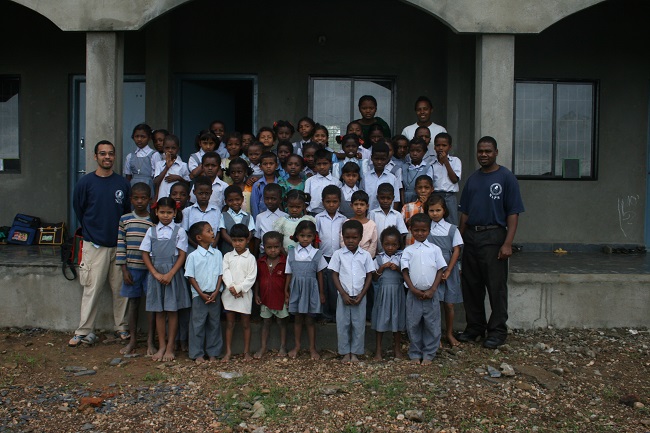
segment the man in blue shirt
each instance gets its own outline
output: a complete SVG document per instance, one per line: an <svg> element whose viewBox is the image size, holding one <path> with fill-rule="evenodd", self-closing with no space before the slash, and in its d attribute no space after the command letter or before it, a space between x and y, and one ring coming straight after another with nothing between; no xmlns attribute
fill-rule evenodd
<svg viewBox="0 0 650 433"><path fill-rule="evenodd" d="M464 240L462 279L462 288L467 327L457 338L462 342L474 341L484 336L487 330L487 337L483 343L484 347L493 349L505 343L507 335L507 310L508 292L507 285L508 259L512 254L512 245L517 227L519 213L524 211L517 179L507 168L497 165L496 160L498 154L497 143L494 138L487 136L480 139L477 144L477 158L481 168L469 177L463 189L460 205L461 214L459 228ZM487 322L484 304L486 288L492 312Z"/></svg>
<svg viewBox="0 0 650 433"><path fill-rule="evenodd" d="M80 318L80 324L68 346L75 347L83 343L93 344L98 339L93 332L100 294L106 282L110 285L113 296L113 310L115 329L122 339L129 339L125 317L128 299L120 296L122 281L121 268L115 264L119 223L120 217L130 211L130 187L126 179L114 172L113 167L115 160L115 148L113 144L105 140L97 143L94 152L98 166L95 171L82 177L75 187L73 198L73 206L84 236L81 262L79 266L79 278L83 288Z"/></svg>

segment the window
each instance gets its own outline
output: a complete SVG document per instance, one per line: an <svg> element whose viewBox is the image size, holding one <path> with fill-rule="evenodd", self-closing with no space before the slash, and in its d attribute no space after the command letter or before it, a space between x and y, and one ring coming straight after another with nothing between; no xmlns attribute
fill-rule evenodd
<svg viewBox="0 0 650 433"><path fill-rule="evenodd" d="M358 99L364 95L372 95L377 99L378 105L376 116L380 117L385 120L392 130L394 90L395 88L394 79L388 78L351 77L311 77L310 82L310 115L317 122L327 127L329 132L329 143L332 148L337 149L341 148L334 139L338 135L345 134L347 125L351 121L360 117L358 109Z"/></svg>
<svg viewBox="0 0 650 433"><path fill-rule="evenodd" d="M19 155L19 94L20 80L16 77L12 77L0 76L0 172L20 172Z"/></svg>
<svg viewBox="0 0 650 433"><path fill-rule="evenodd" d="M522 178L565 179L596 179L596 125L597 85L591 82L531 81L516 81L515 86L514 151L514 173Z"/></svg>

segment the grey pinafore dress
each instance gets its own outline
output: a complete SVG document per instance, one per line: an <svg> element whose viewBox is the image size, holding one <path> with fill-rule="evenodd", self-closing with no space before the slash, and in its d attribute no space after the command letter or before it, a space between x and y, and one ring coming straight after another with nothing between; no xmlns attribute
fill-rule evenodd
<svg viewBox="0 0 650 433"><path fill-rule="evenodd" d="M152 160L153 152L148 155L143 157L137 157L134 152L129 161L129 166L132 174L131 185L132 187L135 183L142 182L148 184L150 187L153 194L154 190Z"/></svg>
<svg viewBox="0 0 650 433"><path fill-rule="evenodd" d="M288 261L290 265L292 276L290 287L290 295L288 311L293 314L320 314L322 310L317 276L318 266L322 257L322 251L318 250L311 261L295 261L295 248L289 248Z"/></svg>
<svg viewBox="0 0 650 433"><path fill-rule="evenodd" d="M404 197L405 203L408 203L417 201L418 197L415 191L415 186L416 180L419 176L427 174L428 166L423 165L415 169L409 169L409 164L404 164L402 167L402 180L404 188Z"/></svg>
<svg viewBox="0 0 650 433"><path fill-rule="evenodd" d="M437 291L438 300L453 304L459 303L463 303L459 269L457 264L455 265L446 282L440 284ZM427 240L441 249L444 259L448 264L453 253L453 248L452 244L454 236L457 230L456 226L452 224L450 228L447 236L434 236L429 233Z"/></svg>
<svg viewBox="0 0 650 433"><path fill-rule="evenodd" d="M371 328L378 332L398 332L406 330L406 296L404 288L404 281L401 272L389 269L385 269L377 282L375 288L373 309L372 313ZM376 259L379 267L384 264L382 255L377 255Z"/></svg>
<svg viewBox="0 0 650 433"><path fill-rule="evenodd" d="M154 278L151 274L148 276L146 304L146 310L151 312L174 311L192 306L188 290L183 277L183 273L181 268L173 277L169 285L163 285ZM180 226L176 224L170 239L159 240L154 226L151 231L151 260L154 267L157 271L164 274L170 271L174 265L177 259L176 253L176 239Z"/></svg>
<svg viewBox="0 0 650 433"><path fill-rule="evenodd" d="M227 212L221 212L224 219L225 227L227 233L230 234L230 231L236 223L232 216ZM231 244L220 238L219 245L219 249L225 257L225 254L234 250ZM250 214L246 214L240 223L248 227L250 219Z"/></svg>

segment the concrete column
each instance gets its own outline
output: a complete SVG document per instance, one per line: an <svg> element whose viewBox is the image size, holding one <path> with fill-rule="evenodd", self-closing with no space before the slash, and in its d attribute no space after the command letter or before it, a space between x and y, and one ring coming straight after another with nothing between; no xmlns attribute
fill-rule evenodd
<svg viewBox="0 0 650 433"><path fill-rule="evenodd" d="M101 140L109 140L116 146L115 172L121 173L122 159L122 103L123 83L124 51L123 34L114 32L88 32L86 42L87 55L86 60L86 170L90 173L96 166L94 159L94 145Z"/></svg>
<svg viewBox="0 0 650 433"><path fill-rule="evenodd" d="M146 32L146 98L145 103L146 121L153 129L172 129L170 110L171 93L170 72L170 21L169 16L161 16L148 26Z"/></svg>
<svg viewBox="0 0 650 433"><path fill-rule="evenodd" d="M498 143L499 155L497 160L498 164L511 168L513 155L512 148L513 128L514 84L514 57L515 39L514 35L497 35L485 34L477 36L476 47L476 77L475 120L476 142L480 137L488 135L494 137Z"/></svg>

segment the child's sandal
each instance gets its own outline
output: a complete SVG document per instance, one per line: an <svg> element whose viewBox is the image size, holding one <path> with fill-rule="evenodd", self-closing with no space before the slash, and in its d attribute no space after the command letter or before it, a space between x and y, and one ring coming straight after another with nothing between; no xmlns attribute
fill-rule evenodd
<svg viewBox="0 0 650 433"><path fill-rule="evenodd" d="M119 337L122 341L130 339L130 333L127 331L116 331L115 334L116 337Z"/></svg>
<svg viewBox="0 0 650 433"><path fill-rule="evenodd" d="M93 333L90 333L82 338L81 337L81 342L85 344L92 345L93 345L98 341L98 337Z"/></svg>

